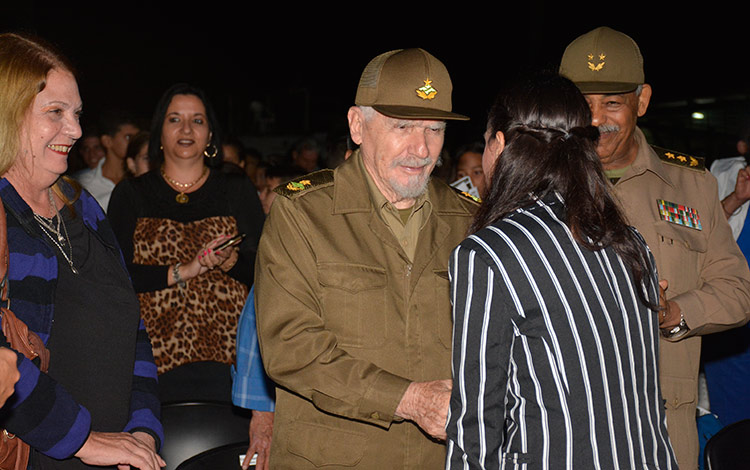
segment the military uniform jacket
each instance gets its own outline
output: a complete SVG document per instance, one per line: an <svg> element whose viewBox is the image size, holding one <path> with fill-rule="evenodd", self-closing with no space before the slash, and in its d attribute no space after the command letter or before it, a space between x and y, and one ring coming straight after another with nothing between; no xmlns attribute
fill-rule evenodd
<svg viewBox="0 0 750 470"><path fill-rule="evenodd" d="M409 259L371 201L361 156L357 153L335 170L324 170L294 181L275 200L261 238L256 265L256 300L259 341L266 372L278 384L275 422L270 464L274 469L337 468L373 468L424 469L444 467L445 446L430 439L413 423L394 418L395 409L410 382L450 378L452 324L449 291L448 266L450 251L462 241L477 205L440 181L431 181L428 187L432 213L421 228L413 261Z"/></svg>
<svg viewBox="0 0 750 470"><path fill-rule="evenodd" d="M696 158L649 146L640 130L636 129L635 137L639 142L639 152L631 167L613 187L630 224L636 227L646 240L656 260L659 278L668 280L667 298L678 304L690 329L689 334L676 341L660 340L660 378L667 409L668 430L681 468L697 468L698 442L695 419L701 335L736 327L747 322L750 311L750 273L746 262L735 242L723 212L718 196L716 180ZM681 215L694 211L683 219L684 225L664 220L659 211L659 200L666 211ZM691 227L696 225L695 212L700 222L700 229Z"/></svg>

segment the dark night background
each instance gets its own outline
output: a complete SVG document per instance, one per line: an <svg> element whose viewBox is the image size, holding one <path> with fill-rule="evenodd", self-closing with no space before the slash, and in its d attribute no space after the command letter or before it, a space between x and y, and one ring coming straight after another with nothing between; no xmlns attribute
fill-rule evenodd
<svg viewBox="0 0 750 470"><path fill-rule="evenodd" d="M148 120L159 95L171 84L184 80L203 87L211 97L225 130L266 151L278 151L299 135L336 136L346 132L345 110L352 104L359 75L369 59L394 48L423 47L444 62L452 75L454 111L472 116L472 122L451 124L445 141L448 149L481 137L486 110L499 86L518 74L540 68L556 68L565 46L574 38L598 26L607 25L631 35L639 45L645 58L646 79L655 89L650 108L641 125L647 129L652 143L709 158L733 155L736 138L750 126L749 104L747 6L731 7L720 2L702 5L712 11L696 11L681 3L621 4L615 5L530 1L511 7L499 3L448 2L446 6L424 3L360 3L299 5L276 2L133 2L90 3L31 1L16 6L2 0L0 26L1 31L24 31L34 33L57 45L76 65L84 104L84 125L107 108L125 108ZM698 123L690 118L692 111L703 111L708 118Z"/></svg>

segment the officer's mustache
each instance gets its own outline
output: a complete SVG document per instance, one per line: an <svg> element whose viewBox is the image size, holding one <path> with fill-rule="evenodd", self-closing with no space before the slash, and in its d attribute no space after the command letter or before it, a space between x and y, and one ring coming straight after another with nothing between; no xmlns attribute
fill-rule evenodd
<svg viewBox="0 0 750 470"><path fill-rule="evenodd" d="M397 159L392 162L391 167L404 166L416 168L427 166L432 162L429 157L424 159L417 157L405 157L403 158Z"/></svg>
<svg viewBox="0 0 750 470"><path fill-rule="evenodd" d="M600 134L602 134L614 132L619 132L621 128L617 125L611 124L604 124L606 125L601 125L596 128L598 129Z"/></svg>

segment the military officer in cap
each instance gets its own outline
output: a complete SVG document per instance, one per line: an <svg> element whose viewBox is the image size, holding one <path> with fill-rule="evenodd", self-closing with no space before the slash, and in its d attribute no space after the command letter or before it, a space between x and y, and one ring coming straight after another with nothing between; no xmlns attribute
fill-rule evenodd
<svg viewBox="0 0 750 470"><path fill-rule="evenodd" d="M666 402L667 428L681 469L698 469L699 447L696 422L697 383L702 335L736 327L747 322L750 311L750 271L733 238L718 197L716 180L705 168L701 158L649 145L635 121L647 111L652 89L644 81L643 60L637 44L629 36L606 27L600 27L575 39L566 49L561 62L560 73L576 83L590 105L593 125L598 127L601 134L597 149L605 172L614 183L614 190L630 223L643 235L655 257L661 283L666 289L659 320L662 331L659 365L661 391Z"/></svg>
<svg viewBox="0 0 750 470"><path fill-rule="evenodd" d="M268 375L278 386L270 465L275 469L331 468L416 469L444 468L444 430L450 394L452 324L449 293L448 264L451 250L463 239L478 203L430 176L443 144L446 121L469 119L452 112L450 76L442 63L422 48L391 51L373 58L361 75L354 106L347 112L351 137L361 148L336 169L315 172L281 186L265 225L258 252L256 271L257 323L262 356Z"/></svg>

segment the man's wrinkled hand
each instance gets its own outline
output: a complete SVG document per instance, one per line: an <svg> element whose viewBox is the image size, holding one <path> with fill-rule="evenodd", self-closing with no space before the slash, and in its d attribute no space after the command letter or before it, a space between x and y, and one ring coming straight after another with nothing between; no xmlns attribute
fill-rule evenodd
<svg viewBox="0 0 750 470"><path fill-rule="evenodd" d="M249 446L247 450L245 458L242 463L242 469L247 470L253 455L257 454L255 468L258 470L269 470L269 458L273 431L274 413L252 410L252 415L249 427Z"/></svg>
<svg viewBox="0 0 750 470"><path fill-rule="evenodd" d="M425 382L414 382L410 384L396 410L396 415L415 422L418 426L430 435L441 440L447 439L445 430L452 387L452 383L450 379Z"/></svg>

